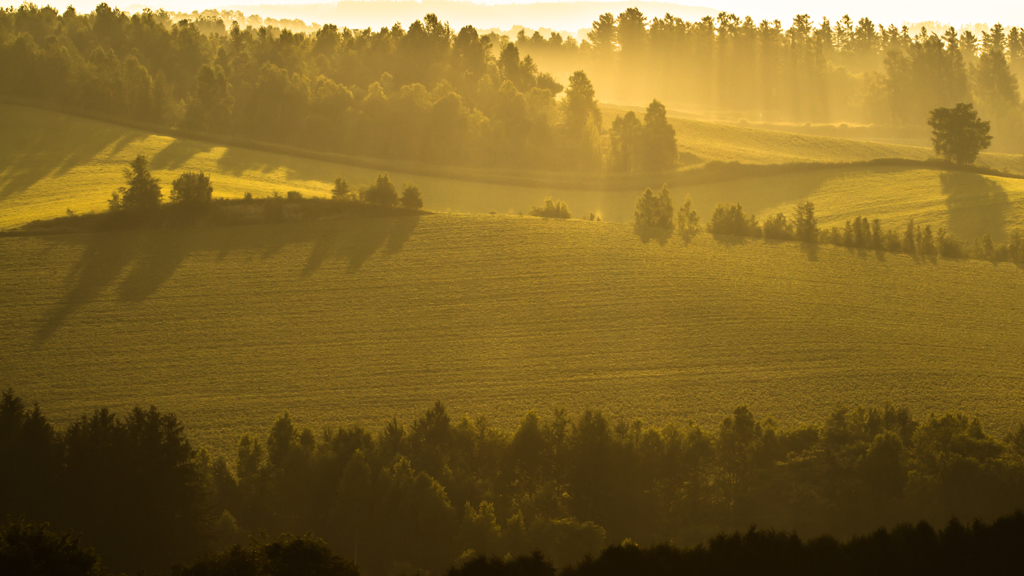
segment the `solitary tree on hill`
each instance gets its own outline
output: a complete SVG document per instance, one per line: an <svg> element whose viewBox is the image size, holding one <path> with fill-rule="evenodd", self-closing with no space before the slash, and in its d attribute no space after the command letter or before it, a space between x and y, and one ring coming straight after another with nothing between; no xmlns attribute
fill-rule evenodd
<svg viewBox="0 0 1024 576"><path fill-rule="evenodd" d="M989 134L990 122L980 120L972 104L959 103L953 108L937 108L931 111L928 123L933 129L932 143L937 154L948 160L962 165L971 164L975 161L980 151L990 146L992 138Z"/></svg>
<svg viewBox="0 0 1024 576"><path fill-rule="evenodd" d="M159 207L162 195L158 180L150 174L148 166L148 159L144 154L140 154L129 163L129 167L125 169L123 173L127 186L121 187L114 192L109 202L110 210L128 210L132 211L151 210Z"/></svg>

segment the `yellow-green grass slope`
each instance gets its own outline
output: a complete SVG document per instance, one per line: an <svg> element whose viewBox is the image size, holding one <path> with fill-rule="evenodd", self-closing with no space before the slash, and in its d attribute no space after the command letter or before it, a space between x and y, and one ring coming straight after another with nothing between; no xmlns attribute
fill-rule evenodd
<svg viewBox="0 0 1024 576"><path fill-rule="evenodd" d="M819 170L679 188L675 196L690 194L699 213L707 219L718 202L740 203L746 211L763 217L780 212L792 217L797 203L809 200L815 204L821 227L844 226L846 221L860 216L880 219L884 228L902 228L911 217L919 225L946 229L962 240L970 241L988 234L997 242L1005 242L1015 229L1024 231L1024 180L936 170L897 168L859 168Z"/></svg>
<svg viewBox="0 0 1024 576"><path fill-rule="evenodd" d="M878 158L901 158L924 160L935 156L929 147L901 145L850 139L811 135L678 117L670 117L669 122L675 129L680 152L692 154L704 161L734 161L751 164L775 164L793 162L847 162L871 160ZM979 165L1012 172L1024 173L1024 156L999 153L982 153L978 161ZM642 119L643 108L602 107L602 116L605 129L609 129L614 117L632 108Z"/></svg>
<svg viewBox="0 0 1024 576"><path fill-rule="evenodd" d="M239 198L248 192L257 197L295 190L307 195L328 195L335 177L345 177L353 187L371 183L378 170L154 134L57 112L0 104L0 201L0 230L13 228L34 220L62 216L69 209L79 213L105 210L111 193L123 184L121 172L133 156L146 153L167 194L172 180L185 170L202 170L212 175L216 197ZM888 226L902 225L909 216L934 227L944 226L967 241L987 233L1000 242L1010 231L1024 225L1024 181L921 169L869 168L848 169L811 167L789 174L673 188L677 204L689 193L699 213L707 219L718 202L741 202L747 210L762 215L780 211L790 212L795 204L809 198L815 202L823 225L839 225L858 215L881 218ZM549 196L565 200L576 218L595 211L611 222L631 222L638 189L621 191L569 190L493 184L391 171L393 181L418 184L428 210L473 213L527 213ZM875 148L862 142L803 136L686 120L695 132L678 128L682 148L699 141L707 149L716 151L713 158L760 162L860 160L895 154L906 147Z"/></svg>
<svg viewBox="0 0 1024 576"><path fill-rule="evenodd" d="M908 256L857 252L825 245L813 252L798 243L769 243L699 235L692 243L641 241L628 225L506 216L435 215L389 219L356 219L218 228L0 238L0 373L3 383L61 423L104 405L121 413L137 404L179 413L197 442L227 456L241 432L261 432L284 411L311 428L357 422L375 428L394 417L408 421L440 398L457 414L484 415L497 425L511 427L529 410L600 408L612 417L641 418L652 424L692 421L712 428L738 404L788 425L820 418L837 405L901 403L920 415L955 410L979 415L997 433L1024 416L1020 395L1024 358L1020 329L1024 322L1024 272L1014 266L973 261L916 261Z"/></svg>
<svg viewBox="0 0 1024 576"><path fill-rule="evenodd" d="M197 140L158 135L117 125L57 112L21 106L0 104L0 203L0 230L15 228L36 219L47 219L65 215L68 209L78 213L106 210L111 193L123 184L122 171L138 153L150 157L152 173L160 180L166 200L172 181L184 171L202 171L212 175L215 197L240 198L249 193L256 197L297 191L305 195L328 196L336 177L344 177L353 188L369 184L376 178L378 170L232 146L220 146ZM559 194L559 190L490 184L388 171L399 189L405 182L419 186L428 210L466 212L528 212L531 206L541 204L546 196ZM602 195L597 193L590 201L600 205Z"/></svg>

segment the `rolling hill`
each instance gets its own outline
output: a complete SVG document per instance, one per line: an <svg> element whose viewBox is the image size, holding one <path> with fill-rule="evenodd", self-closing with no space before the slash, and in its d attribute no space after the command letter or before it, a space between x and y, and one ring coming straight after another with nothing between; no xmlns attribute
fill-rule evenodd
<svg viewBox="0 0 1024 576"><path fill-rule="evenodd" d="M258 197L295 190L307 195L327 195L335 177L344 177L354 186L370 183L379 170L234 146L220 146L192 139L163 136L61 113L10 105L0 105L0 197L0 229L14 228L32 220L63 216L68 209L78 212L104 210L111 192L121 185L121 170L139 152L149 155L153 170L165 188L183 170L202 170L212 175L216 196L238 198L248 192ZM806 198L815 201L823 225L840 225L858 215L881 218L886 226L900 226L911 216L919 223L946 227L966 241L987 233L1000 242L1010 231L1024 226L1024 180L945 172L917 167L849 167L824 165L795 167L791 173L694 185L673 185L672 192L678 203L688 193L705 221L718 202L741 202L747 210L760 215L792 210L792 206ZM531 187L398 171L390 171L394 181L415 183L422 190L427 210L469 213L526 213L548 196L564 199L577 218L594 211L613 223L631 221L636 197L644 186L660 186L663 176L637 177L637 186L620 190L579 187ZM735 160L757 163L816 162L849 162L885 156L928 157L924 149L800 135L687 120L675 120L681 149L693 151L706 160ZM998 167L1015 169L1014 156L986 155L983 160Z"/></svg>
<svg viewBox="0 0 1024 576"><path fill-rule="evenodd" d="M286 409L300 425L313 427L358 422L376 428L394 416L407 421L439 398L456 414L484 415L500 426L511 426L528 410L600 408L613 417L642 418L654 424L691 420L711 428L739 403L788 424L818 418L836 404L902 404L919 414L957 410L979 414L990 429L1002 431L1024 416L1016 398L1024 371L1024 350L1017 336L1024 317L1024 274L1016 266L972 261L916 261L909 257L822 246L810 253L802 245L698 236L692 243L641 241L629 225L505 216L434 215L420 217L348 219L233 227L0 238L0 342L2 383L62 423L104 405L121 412L138 403L176 412L189 424L192 437L218 454L229 455L241 432L261 433Z"/></svg>

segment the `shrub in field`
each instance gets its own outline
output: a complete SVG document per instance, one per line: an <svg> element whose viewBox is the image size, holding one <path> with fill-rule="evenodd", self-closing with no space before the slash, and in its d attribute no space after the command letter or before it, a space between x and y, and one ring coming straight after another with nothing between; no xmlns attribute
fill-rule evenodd
<svg viewBox="0 0 1024 576"><path fill-rule="evenodd" d="M335 181L332 191L332 198L338 200L348 200L353 198L352 190L350 188L346 180L339 177Z"/></svg>
<svg viewBox="0 0 1024 576"><path fill-rule="evenodd" d="M535 216L548 218L569 219L571 215L566 203L560 200L553 200L550 196L544 200L544 205L539 207L534 207L530 212L530 216Z"/></svg>
<svg viewBox="0 0 1024 576"><path fill-rule="evenodd" d="M797 205L795 217L795 232L797 239L803 242L813 243L818 241L818 236L819 232L815 212L814 204L809 201Z"/></svg>
<svg viewBox="0 0 1024 576"><path fill-rule="evenodd" d="M132 211L152 210L159 207L162 195L158 180L150 174L148 157L141 154L129 163L129 167L124 169L123 176L127 185L114 192L108 203L111 211L123 210Z"/></svg>
<svg viewBox="0 0 1024 576"><path fill-rule="evenodd" d="M399 200L394 184L390 180L387 174L382 173L377 176L376 182L362 191L361 196L362 200L370 204L383 207L393 207L397 205Z"/></svg>
<svg viewBox="0 0 1024 576"><path fill-rule="evenodd" d="M634 215L634 224L636 228L654 228L671 231L674 227L674 213L667 185L663 185L659 194L655 195L651 189L647 188L642 195L638 197Z"/></svg>
<svg viewBox="0 0 1024 576"><path fill-rule="evenodd" d="M786 218L785 214L781 213L776 214L768 217L763 224L763 235L765 239L788 240L792 240L796 238L794 224Z"/></svg>
<svg viewBox="0 0 1024 576"><path fill-rule="evenodd" d="M169 198L172 203L190 206L199 206L207 204L211 201L213 188L209 176L201 172L185 172L172 182L172 190Z"/></svg>
<svg viewBox="0 0 1024 576"><path fill-rule="evenodd" d="M688 194L678 213L676 224L680 235L687 239L691 238L699 232L699 223L700 219L696 212L692 206L692 200Z"/></svg>
<svg viewBox="0 0 1024 576"><path fill-rule="evenodd" d="M400 203L402 207L409 209L421 209L423 204L420 192L417 186L408 184L404 188Z"/></svg>
<svg viewBox="0 0 1024 576"><path fill-rule="evenodd" d="M741 236L760 237L762 232L754 215L748 215L743 212L741 205L729 205L719 204L715 209L708 227L708 231L714 234L727 234Z"/></svg>

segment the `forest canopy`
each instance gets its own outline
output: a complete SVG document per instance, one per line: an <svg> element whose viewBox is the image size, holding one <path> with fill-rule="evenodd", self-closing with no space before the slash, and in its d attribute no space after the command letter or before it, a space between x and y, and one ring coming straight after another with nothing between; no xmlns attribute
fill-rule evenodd
<svg viewBox="0 0 1024 576"><path fill-rule="evenodd" d="M638 420L610 419L600 412L527 414L513 431L495 428L486 419L451 415L440 401L410 422L392 421L375 432L355 425L318 430L303 429L285 412L264 435L243 435L231 460L214 458L188 441L182 421L155 408L134 410L119 416L102 409L59 430L42 413L8 391L0 401L0 460L9 464L0 468L0 516L50 523L58 530L74 529L116 570L162 570L174 562L191 560L201 551L241 544L252 534L312 533L345 557L358 548L359 568L373 574L443 570L468 552L501 557L539 551L561 567L627 538L643 546L667 541L692 545L723 531L746 530L753 524L815 536L827 533L839 538L912 519L945 524L951 517L993 519L1024 505L1024 425L1001 438L987 434L978 420L960 413L917 418L904 408L836 408L819 423L784 427L739 406L713 430L687 424L652 427Z"/></svg>

